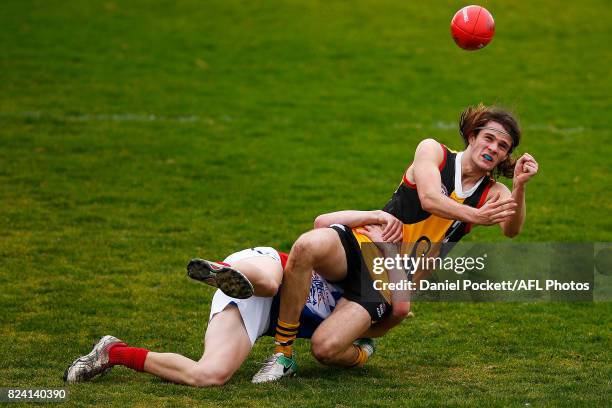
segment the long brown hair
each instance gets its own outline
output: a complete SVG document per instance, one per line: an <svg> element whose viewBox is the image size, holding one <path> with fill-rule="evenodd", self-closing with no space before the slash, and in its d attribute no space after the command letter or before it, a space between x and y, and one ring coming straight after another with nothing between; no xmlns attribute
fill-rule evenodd
<svg viewBox="0 0 612 408"><path fill-rule="evenodd" d="M514 170L516 159L512 158L511 153L519 144L521 136L521 131L518 122L511 112L494 106L488 107L481 103L475 106L470 106L462 112L459 123L459 129L466 147L469 145L469 139L471 136L476 137L478 128L485 126L487 122L492 121L499 123L508 133L513 141L512 145L509 150L506 159L499 163L492 172L492 176L496 178L501 175L508 178L512 178L514 174Z"/></svg>

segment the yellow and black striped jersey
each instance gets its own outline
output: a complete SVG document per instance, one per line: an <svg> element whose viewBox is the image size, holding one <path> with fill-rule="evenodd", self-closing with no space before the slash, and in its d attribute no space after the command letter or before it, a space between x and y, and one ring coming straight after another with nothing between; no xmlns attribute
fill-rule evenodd
<svg viewBox="0 0 612 408"><path fill-rule="evenodd" d="M409 243L418 242L425 238L430 242L436 243L447 242L457 242L471 230L471 224L439 217L424 210L421 205L417 190L417 186L409 181L404 173L402 181L383 210L393 215L403 223L403 241ZM479 208L484 204L489 190L495 181L487 177L483 177L471 188L467 191L463 191L461 180L461 157L464 152L455 152L440 144L444 152L444 158L439 167L441 178L441 192L455 201L472 207Z"/></svg>
<svg viewBox="0 0 612 408"><path fill-rule="evenodd" d="M424 210L421 205L417 190L417 186L409 181L404 173L402 181L390 200L382 209L404 222L403 234L405 242L418 242L425 238L430 242L438 243L443 242L457 242L470 231L472 225L462 222L443 218L432 214ZM463 152L455 152L440 144L445 156L439 167L441 178L441 192L455 201L473 207L478 208L484 204L489 190L495 181L487 177L483 177L471 188L467 191L463 190L461 180L461 159Z"/></svg>
<svg viewBox="0 0 612 408"><path fill-rule="evenodd" d="M403 223L403 240L400 253L409 254L413 257L425 255L433 256L444 255L439 253L441 244L458 241L471 230L471 224L456 220L446 219L430 213L423 209L417 192L418 186L408 180L405 172L402 181L383 210L393 215ZM463 152L455 152L440 144L445 156L439 167L441 178L441 192L455 201L462 204L477 208L481 207L484 203L491 187L496 182L488 177L482 177L470 190L464 191L461 182L461 159ZM372 242L369 238L353 229L353 233L361 248L365 259L370 259L380 254L372 245L366 247L362 244Z"/></svg>

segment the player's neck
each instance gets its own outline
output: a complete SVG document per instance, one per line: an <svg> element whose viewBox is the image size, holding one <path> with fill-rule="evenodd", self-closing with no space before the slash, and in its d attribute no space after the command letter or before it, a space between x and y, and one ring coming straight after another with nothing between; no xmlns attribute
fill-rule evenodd
<svg viewBox="0 0 612 408"><path fill-rule="evenodd" d="M472 186L476 183L483 177L487 175L488 173L480 168L472 161L469 149L464 151L461 158L461 182L463 186Z"/></svg>

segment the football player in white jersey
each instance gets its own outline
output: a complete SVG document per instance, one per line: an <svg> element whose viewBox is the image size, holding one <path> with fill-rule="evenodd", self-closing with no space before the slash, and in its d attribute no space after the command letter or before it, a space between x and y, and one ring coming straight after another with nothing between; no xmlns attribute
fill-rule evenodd
<svg viewBox="0 0 612 408"><path fill-rule="evenodd" d="M129 346L114 336L107 335L101 338L90 353L76 359L65 372L64 380L71 383L87 381L106 372L116 365L124 366L140 372L145 372L176 383L199 387L221 385L227 382L247 358L256 340L263 335L274 335L278 316L279 300L279 288L288 255L269 247L255 247L233 253L222 262L213 262L201 259L194 259L188 265L188 276L218 288L212 301L209 323L205 334L203 355L198 362L179 354L154 352L143 348ZM298 337L310 338L321 322L333 311L337 304L342 302L340 289L313 272L309 297L302 314L301 321L302 326ZM372 340L365 338L355 342L355 346L369 357L375 352ZM297 367L290 366L285 374L291 374ZM387 222L394 221L387 217Z"/></svg>

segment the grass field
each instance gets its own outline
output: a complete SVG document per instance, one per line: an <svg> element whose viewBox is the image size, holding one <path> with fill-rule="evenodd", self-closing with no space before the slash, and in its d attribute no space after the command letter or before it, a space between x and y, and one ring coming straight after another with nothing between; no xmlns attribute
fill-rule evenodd
<svg viewBox="0 0 612 408"><path fill-rule="evenodd" d="M454 11L466 4L458 1L119 1L48 1L4 0L0 12L0 282L0 386L61 387L64 368L99 336L110 333L138 346L199 358L212 291L186 279L184 265L193 256L215 259L247 246L270 245L286 251L318 214L338 209L380 209L398 184L419 140L432 136L454 148L462 148L455 124L463 107L483 101L510 107L520 116L525 136L519 151L530 151L540 162L540 173L528 186L528 219L519 242L612 242L611 194L612 146L610 21L612 14L608 1L484 1L497 22L497 36L485 50L469 53L457 49L447 27ZM159 406L208 405L259 406L467 406L610 406L612 389L612 304L458 304L415 304L415 316L379 342L379 353L364 369L351 371L323 368L308 353L308 342L299 343L301 377L278 384L254 386L249 379L270 349L271 339L259 342L251 357L227 387L191 390L121 368L91 383L69 387L70 405ZM466 240L503 241L497 229L477 228Z"/></svg>

